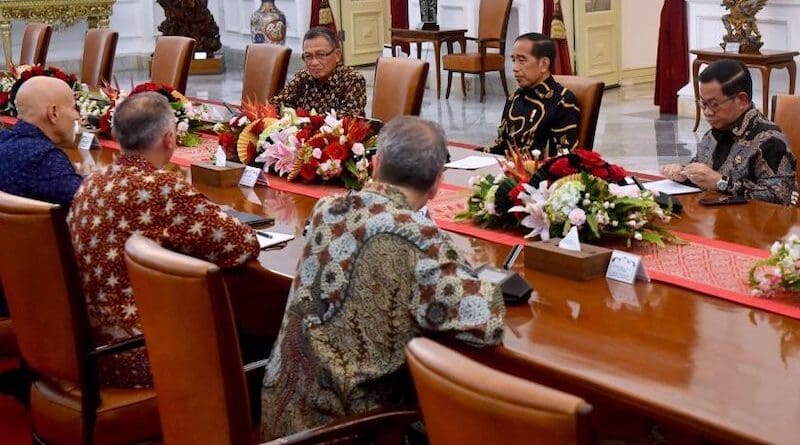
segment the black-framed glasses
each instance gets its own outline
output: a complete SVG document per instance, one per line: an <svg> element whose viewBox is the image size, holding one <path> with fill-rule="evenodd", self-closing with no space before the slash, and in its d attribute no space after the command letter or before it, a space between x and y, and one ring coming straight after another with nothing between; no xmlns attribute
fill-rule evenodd
<svg viewBox="0 0 800 445"><path fill-rule="evenodd" d="M305 63L310 62L314 60L323 60L331 55L335 52L337 48L333 48L333 49L327 52L307 53L302 54L301 58Z"/></svg>
<svg viewBox="0 0 800 445"><path fill-rule="evenodd" d="M708 102L701 99L697 99L696 102L702 111L707 108L714 112L717 112L723 104L733 99L737 96L734 93L733 95L727 96L723 99L718 101Z"/></svg>

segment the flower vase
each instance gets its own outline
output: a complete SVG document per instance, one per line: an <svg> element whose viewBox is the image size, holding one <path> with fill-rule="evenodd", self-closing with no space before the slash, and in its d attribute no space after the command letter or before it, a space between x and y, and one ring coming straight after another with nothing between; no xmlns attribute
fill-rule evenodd
<svg viewBox="0 0 800 445"><path fill-rule="evenodd" d="M262 5L251 15L251 30L252 38L254 43L271 43L281 45L285 44L286 34L286 19L284 13L277 8L274 0L262 0Z"/></svg>

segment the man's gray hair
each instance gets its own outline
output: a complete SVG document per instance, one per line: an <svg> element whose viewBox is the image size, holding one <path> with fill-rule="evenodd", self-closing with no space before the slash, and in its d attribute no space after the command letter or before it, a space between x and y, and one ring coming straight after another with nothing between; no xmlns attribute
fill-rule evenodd
<svg viewBox="0 0 800 445"><path fill-rule="evenodd" d="M393 119L382 128L378 138L378 150L379 162L376 177L379 181L394 185L407 187L423 192L430 190L435 184L442 170L448 155L445 133L441 127L436 123L411 116L400 116Z"/></svg>
<svg viewBox="0 0 800 445"><path fill-rule="evenodd" d="M145 151L155 147L161 140L165 134L176 126L176 120L174 112L168 101L163 95L153 92L137 93L129 97L116 107L113 117L113 130L114 136L124 150L133 151Z"/></svg>

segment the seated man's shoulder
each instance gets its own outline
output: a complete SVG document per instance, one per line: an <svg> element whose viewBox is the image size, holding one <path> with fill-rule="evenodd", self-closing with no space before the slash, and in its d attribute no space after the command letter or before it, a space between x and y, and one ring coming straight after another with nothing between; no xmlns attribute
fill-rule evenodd
<svg viewBox="0 0 800 445"><path fill-rule="evenodd" d="M345 65L341 65L338 69L344 79L351 81L357 81L361 82L366 81L364 77L360 72L349 66Z"/></svg>

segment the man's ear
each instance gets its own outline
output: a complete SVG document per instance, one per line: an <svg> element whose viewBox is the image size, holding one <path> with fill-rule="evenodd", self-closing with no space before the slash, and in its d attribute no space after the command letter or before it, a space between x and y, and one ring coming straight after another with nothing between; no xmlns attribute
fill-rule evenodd
<svg viewBox="0 0 800 445"><path fill-rule="evenodd" d="M443 181L444 170L442 170L439 174L434 184L428 192L428 199L429 201L434 199L438 193L438 192Z"/></svg>
<svg viewBox="0 0 800 445"><path fill-rule="evenodd" d="M372 161L372 178L377 181L379 181L379 179L377 173L379 170L380 160L380 156L377 154L372 157L371 163Z"/></svg>
<svg viewBox="0 0 800 445"><path fill-rule="evenodd" d="M46 117L48 121L52 124L56 124L58 121L58 106L54 104L52 104L47 106L46 111Z"/></svg>
<svg viewBox="0 0 800 445"><path fill-rule="evenodd" d="M551 59L548 57L542 57L540 66L541 67L543 72L547 71L548 72L552 71L551 70Z"/></svg>
<svg viewBox="0 0 800 445"><path fill-rule="evenodd" d="M742 106L749 106L751 99L746 92L739 92L734 96L736 96L736 100L739 105Z"/></svg>

